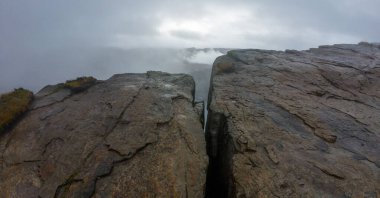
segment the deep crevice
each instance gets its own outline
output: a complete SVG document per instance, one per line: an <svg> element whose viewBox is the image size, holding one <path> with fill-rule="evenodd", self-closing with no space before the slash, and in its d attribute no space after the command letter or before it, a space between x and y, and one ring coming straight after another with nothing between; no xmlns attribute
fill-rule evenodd
<svg viewBox="0 0 380 198"><path fill-rule="evenodd" d="M214 198L235 197L235 185L233 180L232 163L232 159L234 152L234 148L231 136L228 132L228 127L226 117L223 113L214 112L209 109L208 120L206 127L206 133L207 153L209 157L209 164L207 173L206 188L206 198Z"/></svg>

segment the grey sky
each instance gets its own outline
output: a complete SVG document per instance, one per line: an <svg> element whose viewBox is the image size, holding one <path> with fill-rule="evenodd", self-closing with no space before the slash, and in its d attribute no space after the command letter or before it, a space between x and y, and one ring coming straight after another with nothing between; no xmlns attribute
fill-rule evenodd
<svg viewBox="0 0 380 198"><path fill-rule="evenodd" d="M307 48L321 44L332 43L367 41L378 41L380 36L380 0L326 0L312 1L300 0L276 1L272 0L258 1L226 1L220 0L208 1L196 0L190 1L168 0L146 1L114 0L110 1L102 0L32 0L0 0L0 30L1 52L66 46L67 45L91 45L127 47L218 47L259 48L283 49L288 48Z"/></svg>
<svg viewBox="0 0 380 198"><path fill-rule="evenodd" d="M190 1L168 0L147 1L125 0L0 0L0 92L10 86L21 86L25 84L34 82L36 78L41 82L51 82L51 76L60 76L60 80L87 72L79 67L89 67L89 58L95 58L100 49L116 48L120 49L137 48L162 48L206 47L284 49L305 49L323 44L342 43L356 43L361 41L380 42L380 0L320 0L316 1L302 0L260 0L250 1L236 0L232 1L218 0L194 0ZM127 72L141 71L127 67L122 71ZM19 78L20 83L9 84L13 78Z"/></svg>

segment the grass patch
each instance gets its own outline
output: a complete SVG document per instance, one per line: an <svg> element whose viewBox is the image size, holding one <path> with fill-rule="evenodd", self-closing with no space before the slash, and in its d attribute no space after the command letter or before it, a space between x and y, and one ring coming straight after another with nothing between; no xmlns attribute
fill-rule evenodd
<svg viewBox="0 0 380 198"><path fill-rule="evenodd" d="M0 132L4 131L7 128L25 112L28 110L28 106L32 100L33 98L33 94L31 91L21 88L17 88L19 89L16 89L12 92L4 94L0 96Z"/></svg>
<svg viewBox="0 0 380 198"><path fill-rule="evenodd" d="M79 92L83 91L87 89L93 85L96 84L97 81L98 80L93 77L80 77L74 80L69 80L64 83L64 87L69 89L74 92Z"/></svg>

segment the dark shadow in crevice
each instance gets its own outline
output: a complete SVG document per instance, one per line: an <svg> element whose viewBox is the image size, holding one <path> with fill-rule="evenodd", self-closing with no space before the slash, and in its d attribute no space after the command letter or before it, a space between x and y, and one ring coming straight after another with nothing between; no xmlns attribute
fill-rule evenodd
<svg viewBox="0 0 380 198"><path fill-rule="evenodd" d="M207 174L206 189L206 198L214 198L235 197L235 186L233 181L232 170L232 160L234 149L232 139L228 131L227 121L225 115L221 113L213 112L209 109L208 120L206 126L206 131L207 153L209 157L209 165Z"/></svg>

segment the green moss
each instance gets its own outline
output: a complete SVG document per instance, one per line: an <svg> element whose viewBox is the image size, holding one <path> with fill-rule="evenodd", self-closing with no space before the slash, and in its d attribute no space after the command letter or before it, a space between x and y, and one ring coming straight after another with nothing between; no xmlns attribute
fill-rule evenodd
<svg viewBox="0 0 380 198"><path fill-rule="evenodd" d="M0 133L4 130L25 112L27 111L29 105L33 98L33 94L31 91L21 88L17 88L19 89L16 89L12 92L1 95L0 100Z"/></svg>
<svg viewBox="0 0 380 198"><path fill-rule="evenodd" d="M96 84L97 81L98 80L92 77L80 77L74 80L69 80L64 83L64 87L69 89L73 91L74 92L79 92L83 91L87 89L93 85Z"/></svg>
<svg viewBox="0 0 380 198"><path fill-rule="evenodd" d="M234 50L229 51L227 52L227 56L228 56L234 59L239 59L238 56Z"/></svg>

